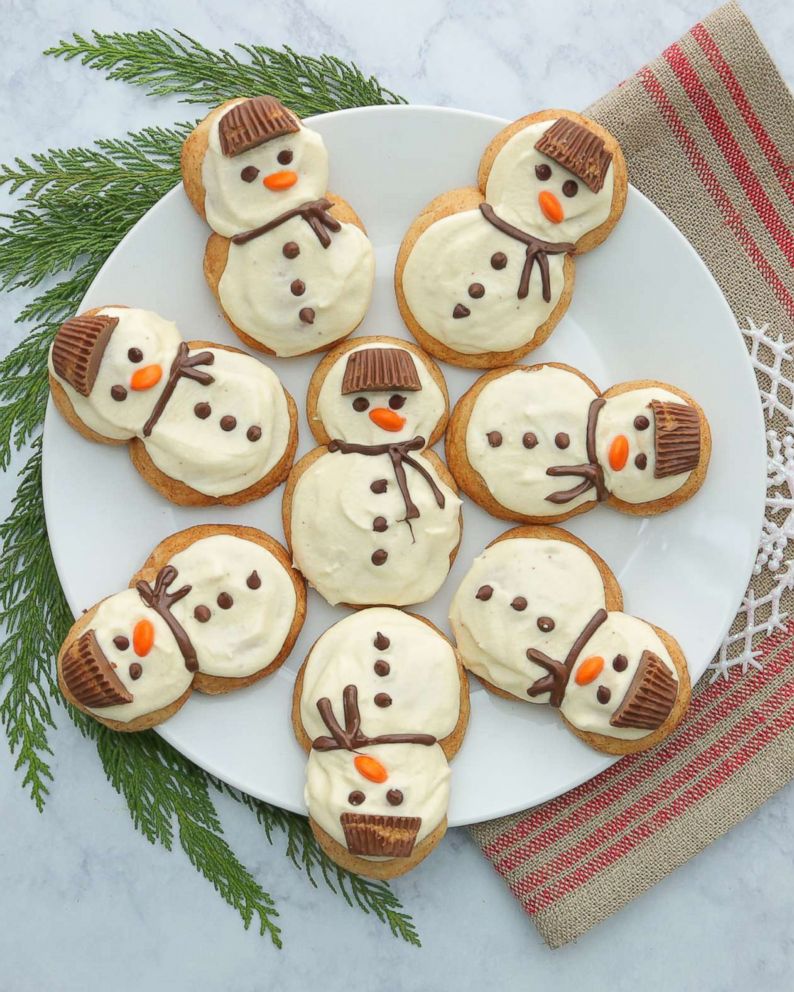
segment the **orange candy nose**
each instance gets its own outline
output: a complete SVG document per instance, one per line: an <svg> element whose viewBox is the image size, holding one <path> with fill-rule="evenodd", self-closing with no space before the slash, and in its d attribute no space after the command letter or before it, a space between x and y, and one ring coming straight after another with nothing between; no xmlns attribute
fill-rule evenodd
<svg viewBox="0 0 794 992"><path fill-rule="evenodd" d="M133 647L137 656L142 657L147 655L153 646L155 634L153 624L147 619L141 619L136 624L133 631Z"/></svg>
<svg viewBox="0 0 794 992"><path fill-rule="evenodd" d="M394 411L388 408L374 408L369 413L369 418L378 426L384 430L392 432L400 431L406 423L406 418L398 414Z"/></svg>
<svg viewBox="0 0 794 992"><path fill-rule="evenodd" d="M623 435L618 435L612 441L609 448L608 458L610 466L614 471L619 471L624 468L628 459L629 451L629 445L628 438Z"/></svg>
<svg viewBox="0 0 794 992"><path fill-rule="evenodd" d="M554 194L547 190L544 190L538 194L538 201L541 211L548 220L553 223L560 223L564 218L564 212L559 200Z"/></svg>
<svg viewBox="0 0 794 992"><path fill-rule="evenodd" d="M289 189L298 181L298 176L296 172L289 170L284 170L279 172L271 173L263 178L263 183L269 190L278 191Z"/></svg>
<svg viewBox="0 0 794 992"><path fill-rule="evenodd" d="M131 377L130 384L133 390L143 391L153 387L159 382L162 376L162 369L160 365L148 365L136 371Z"/></svg>
<svg viewBox="0 0 794 992"><path fill-rule="evenodd" d="M382 783L386 781L388 777L386 769L377 759L369 755L357 755L354 760L354 764L360 775L369 780L376 783Z"/></svg>
<svg viewBox="0 0 794 992"><path fill-rule="evenodd" d="M598 677L604 667L604 659L600 656L590 656L583 661L576 674L575 679L576 683L580 685L585 685L590 683Z"/></svg>

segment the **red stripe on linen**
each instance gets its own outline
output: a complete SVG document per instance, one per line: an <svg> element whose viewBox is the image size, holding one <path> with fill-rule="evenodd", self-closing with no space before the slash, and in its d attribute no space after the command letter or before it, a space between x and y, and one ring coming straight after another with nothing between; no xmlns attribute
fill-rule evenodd
<svg viewBox="0 0 794 992"><path fill-rule="evenodd" d="M700 47L719 76L736 106L765 156L787 197L794 203L794 177L791 166L786 163L780 151L756 114L742 86L711 35L703 24L699 23L692 29L691 34Z"/></svg>
<svg viewBox="0 0 794 992"><path fill-rule="evenodd" d="M672 69L723 155L725 160L753 206L757 215L776 242L790 264L794 267L794 236L768 195L735 137L731 133L714 100L698 76L696 70L677 42L665 50L662 55Z"/></svg>

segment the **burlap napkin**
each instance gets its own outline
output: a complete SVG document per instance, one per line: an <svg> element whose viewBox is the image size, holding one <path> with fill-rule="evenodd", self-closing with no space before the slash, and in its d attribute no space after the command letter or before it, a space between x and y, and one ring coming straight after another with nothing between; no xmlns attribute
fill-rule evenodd
<svg viewBox="0 0 794 992"><path fill-rule="evenodd" d="M794 602L794 401L792 396L794 321L794 100L746 16L731 2L715 11L647 66L584 112L614 132L625 150L631 182L668 215L698 251L722 289L746 337L764 404L770 457L770 485L759 559L745 602L714 665L697 686L688 718L671 739L649 753L625 758L588 783L538 808L473 827L473 836L553 948L573 940L692 857L759 806L794 776L794 621L785 620Z"/></svg>

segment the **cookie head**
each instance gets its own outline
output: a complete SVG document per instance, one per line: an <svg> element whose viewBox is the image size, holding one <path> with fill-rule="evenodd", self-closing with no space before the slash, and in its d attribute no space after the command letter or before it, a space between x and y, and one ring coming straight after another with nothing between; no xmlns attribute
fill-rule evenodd
<svg viewBox="0 0 794 992"><path fill-rule="evenodd" d="M581 119L561 117L555 120L532 123L515 134L503 145L493 162L486 186L486 199L505 220L517 219L521 227L550 242L576 242L583 236L601 225L610 215L615 190L612 156L602 136Z"/></svg>
<svg viewBox="0 0 794 992"><path fill-rule="evenodd" d="M205 210L210 227L227 237L261 225L295 206L322 197L326 191L328 175L327 153L321 135L303 126L299 118L273 96L261 96L233 102L211 123L207 149L202 167L202 179L205 189Z"/></svg>
<svg viewBox="0 0 794 992"><path fill-rule="evenodd" d="M659 729L671 715L680 691L679 677L675 665L665 644L650 624L622 613L614 612L609 614L585 645L572 669L560 708L563 715L575 728L587 732L628 740L637 740Z"/></svg>
<svg viewBox="0 0 794 992"><path fill-rule="evenodd" d="M427 442L437 430L446 413L446 396L439 383L440 373L432 366L438 377L432 376L430 360L422 358L396 342L372 342L350 350L344 350L332 364L320 387L313 418L329 438L353 443L374 444L403 441L421 435Z"/></svg>
<svg viewBox="0 0 794 992"><path fill-rule="evenodd" d="M596 450L599 463L602 467L607 488L615 497L630 503L644 503L666 498L683 487L700 464L706 448L703 424L698 410L679 395L663 388L654 386L627 390L607 397L598 417L596 432Z"/></svg>
<svg viewBox="0 0 794 992"><path fill-rule="evenodd" d="M305 796L310 815L322 829L355 856L366 858L408 858L416 847L445 817L449 794L450 769L439 745L391 743L365 746L356 753L345 749L324 752L312 750L308 763Z"/></svg>
<svg viewBox="0 0 794 992"><path fill-rule="evenodd" d="M83 708L99 718L125 723L163 708L177 700L191 684L194 675L188 668L178 640L168 623L159 613L146 604L136 589L129 589L106 599L98 606L88 628L69 638L61 651L59 665L62 682L75 701Z"/></svg>

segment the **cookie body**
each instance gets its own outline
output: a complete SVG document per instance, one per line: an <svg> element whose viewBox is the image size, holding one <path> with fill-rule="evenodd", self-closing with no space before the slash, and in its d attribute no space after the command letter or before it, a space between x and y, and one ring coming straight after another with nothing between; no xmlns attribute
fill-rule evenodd
<svg viewBox="0 0 794 992"><path fill-rule="evenodd" d="M207 525L176 533L160 544L133 579L130 588L109 597L82 615L73 625L58 655L58 683L68 701L110 728L125 731L145 730L166 720L186 702L193 689L214 693L246 686L274 671L288 656L305 618L305 585L292 568L285 550L265 533L248 527Z"/></svg>
<svg viewBox="0 0 794 992"><path fill-rule="evenodd" d="M151 312L123 307L105 307L66 321L55 337L49 358L50 378L54 401L71 425L90 439L131 444L132 461L144 477L169 499L180 504L238 503L262 496L285 478L292 462L297 441L297 420L295 406L273 371L241 351L202 341L183 342L175 325Z"/></svg>
<svg viewBox="0 0 794 992"><path fill-rule="evenodd" d="M445 446L449 466L461 488L495 516L531 523L559 522L604 502L626 513L653 514L670 509L694 495L704 481L710 454L710 432L704 413L692 397L673 386L649 379L626 383L602 393L577 369L553 363L547 365L508 367L484 374L454 407Z"/></svg>
<svg viewBox="0 0 794 992"><path fill-rule="evenodd" d="M230 325L249 344L273 355L292 356L327 348L354 330L368 309L374 277L374 253L359 218L346 202L327 193L328 156L321 136L271 96L232 100L213 110L186 140L182 157L183 182L190 200L215 233L206 246L204 273Z"/></svg>
<svg viewBox="0 0 794 992"><path fill-rule="evenodd" d="M437 629L425 619L388 608L365 609L340 621L323 634L313 646L297 678L293 702L293 726L299 742L308 752L305 794L312 829L326 852L339 864L357 873L377 878L391 878L409 871L431 851L445 833L450 781L448 760L460 748L469 712L467 682L455 650Z"/></svg>
<svg viewBox="0 0 794 992"><path fill-rule="evenodd" d="M622 612L622 596L618 583L606 564L583 542L553 527L518 527L502 535L475 560L456 593L451 606L450 620L464 665L493 690L509 698L552 705L575 734L595 748L613 754L624 754L649 748L669 734L683 717L691 691L685 657L672 636L651 624Z"/></svg>
<svg viewBox="0 0 794 992"><path fill-rule="evenodd" d="M623 211L627 187L625 163L616 140L597 124L569 111L544 111L521 119L503 130L486 149L480 164L477 188L451 191L430 203L409 228L398 255L395 277L399 308L408 328L427 350L446 361L473 367L494 367L516 361L546 340L570 303L574 275L573 256L596 246L609 234Z"/></svg>

